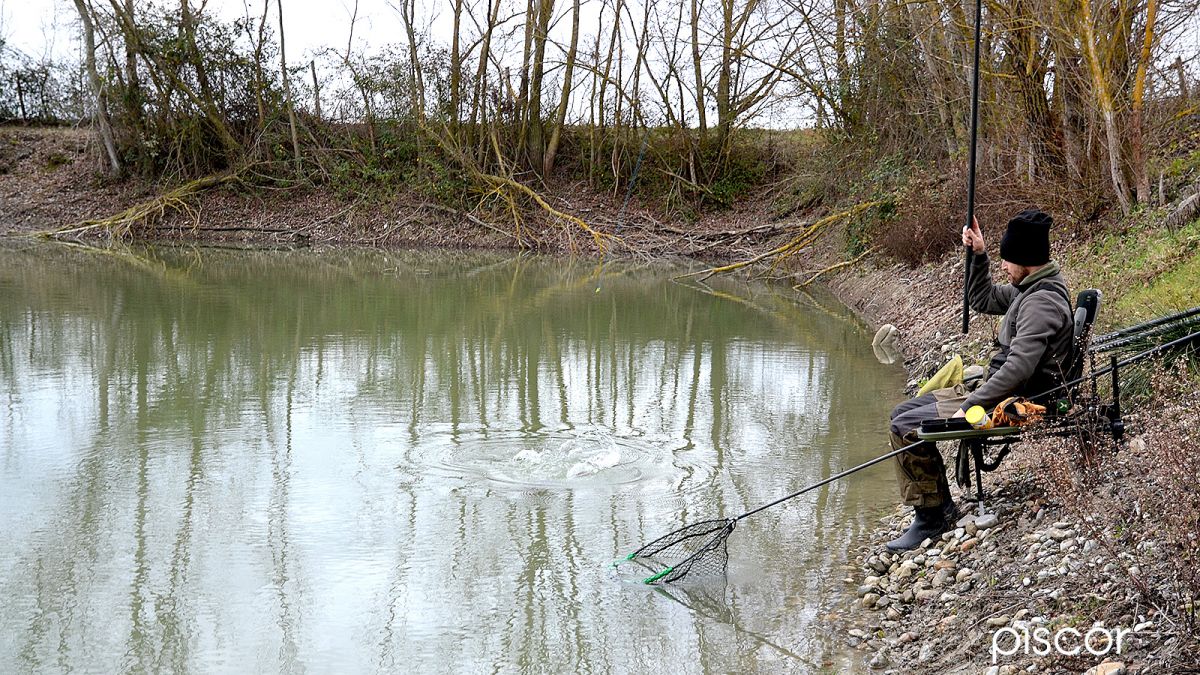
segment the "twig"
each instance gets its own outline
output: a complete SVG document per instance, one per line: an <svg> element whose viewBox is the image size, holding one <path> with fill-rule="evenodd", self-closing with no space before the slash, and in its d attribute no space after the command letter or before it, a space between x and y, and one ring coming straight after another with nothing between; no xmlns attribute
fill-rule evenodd
<svg viewBox="0 0 1200 675"><path fill-rule="evenodd" d="M872 247L852 259L840 262L825 268L812 275L805 281L792 287L797 290L809 285L826 273L850 266L858 262L870 254L876 251L879 247Z"/></svg>
<svg viewBox="0 0 1200 675"><path fill-rule="evenodd" d="M879 205L883 200L876 200L868 202L861 203L843 211L827 216L813 223L803 230L801 234L788 242L771 250L743 261L677 276L676 279L703 275L700 279L706 279L716 274L732 271L746 267L772 257L785 257L801 249L816 240L826 226L839 220L853 216L867 209Z"/></svg>

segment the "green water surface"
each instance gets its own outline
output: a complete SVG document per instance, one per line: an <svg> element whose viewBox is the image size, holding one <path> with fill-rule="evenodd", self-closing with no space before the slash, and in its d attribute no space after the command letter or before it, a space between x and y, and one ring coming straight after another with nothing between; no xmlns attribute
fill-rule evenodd
<svg viewBox="0 0 1200 675"><path fill-rule="evenodd" d="M255 251L165 248L108 252L11 241L0 250L0 672L813 672L839 668L844 654L830 625L847 546L895 496L890 467L880 466L742 521L731 538L729 578L700 580L662 592L624 580L607 565L650 539L690 521L737 514L886 450L885 415L900 395L903 373L875 362L865 328L837 304L766 286L719 280L708 287L671 282L682 267L479 253L344 251Z"/></svg>

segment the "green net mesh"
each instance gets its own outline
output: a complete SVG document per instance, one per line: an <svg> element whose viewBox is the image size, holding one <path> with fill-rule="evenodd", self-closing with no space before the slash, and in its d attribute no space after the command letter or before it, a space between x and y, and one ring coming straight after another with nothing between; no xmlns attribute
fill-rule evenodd
<svg viewBox="0 0 1200 675"><path fill-rule="evenodd" d="M697 576L724 576L728 561L726 541L735 527L736 519L718 519L699 522L683 527L653 541L629 555L626 559L643 565L653 573L642 581L648 584L663 584L672 583L690 575Z"/></svg>

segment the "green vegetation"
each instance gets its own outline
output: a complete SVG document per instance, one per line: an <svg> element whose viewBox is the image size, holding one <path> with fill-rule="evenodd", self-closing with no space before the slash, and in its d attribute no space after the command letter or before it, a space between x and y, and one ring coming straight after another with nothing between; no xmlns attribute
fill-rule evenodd
<svg viewBox="0 0 1200 675"><path fill-rule="evenodd" d="M1100 325L1109 328L1148 319L1177 309L1200 305L1200 219L1194 220L1175 231L1161 226L1161 214L1152 211L1140 214L1123 229L1106 232L1079 250L1069 266L1077 280L1076 286L1101 288L1107 296L1105 310L1101 314Z"/></svg>

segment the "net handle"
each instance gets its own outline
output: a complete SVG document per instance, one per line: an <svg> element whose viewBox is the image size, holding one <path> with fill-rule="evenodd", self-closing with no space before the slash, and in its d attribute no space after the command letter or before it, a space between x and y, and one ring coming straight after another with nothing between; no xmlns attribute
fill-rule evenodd
<svg viewBox="0 0 1200 675"><path fill-rule="evenodd" d="M925 442L919 441L874 458L856 466L833 475L790 494L737 516L733 520L738 521L766 509L847 476L861 470L874 465L903 453Z"/></svg>

